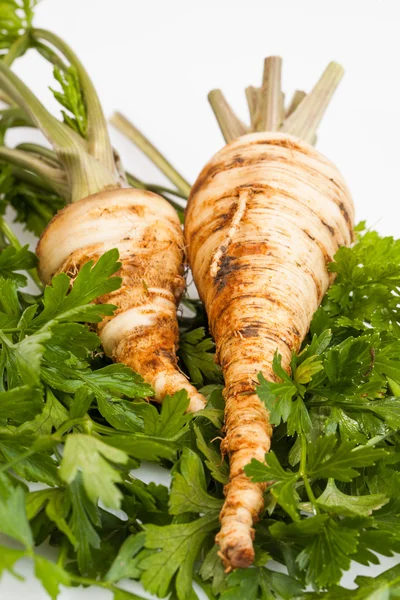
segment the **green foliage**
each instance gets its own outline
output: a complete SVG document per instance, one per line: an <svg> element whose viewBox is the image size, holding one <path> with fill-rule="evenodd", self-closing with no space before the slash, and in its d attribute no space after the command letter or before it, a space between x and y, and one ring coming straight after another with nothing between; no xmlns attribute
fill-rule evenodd
<svg viewBox="0 0 400 600"><path fill-rule="evenodd" d="M399 597L400 591L400 566L397 565L375 577L357 576L355 583L359 586L353 590L348 590L338 586L333 587L329 592L318 594L310 593L305 595L304 600L309 597L311 600L319 598L326 598L326 600L393 600Z"/></svg>
<svg viewBox="0 0 400 600"><path fill-rule="evenodd" d="M272 571L264 567L257 567L259 568L248 570L237 570L229 575L227 579L228 586L225 592L221 596L221 600L242 600L244 597L247 600L271 600L275 599L289 600L299 595L302 591L302 585L294 579L282 573Z"/></svg>
<svg viewBox="0 0 400 600"><path fill-rule="evenodd" d="M64 206L64 199L41 185L39 177L33 183L24 180L19 172L14 170L10 165L4 163L0 165L0 208L9 205L15 210L15 221L23 223L26 229L39 236L57 211ZM0 132L2 126L0 121Z"/></svg>
<svg viewBox="0 0 400 600"><path fill-rule="evenodd" d="M210 496L206 490L206 481L203 466L201 460L197 454L188 448L184 448L180 459L173 469L173 479L169 504L170 514L175 515L179 515L185 513L194 513L201 514L220 509L222 505L221 499Z"/></svg>
<svg viewBox="0 0 400 600"><path fill-rule="evenodd" d="M34 8L38 0L2 0L0 8L0 56L4 57L15 42L31 27Z"/></svg>
<svg viewBox="0 0 400 600"><path fill-rule="evenodd" d="M165 399L161 409L148 401L154 396L151 387L125 365L110 365L101 353L100 340L87 323L96 323L113 312L113 306L94 303L97 297L116 289L121 281L114 276L119 267L117 251L108 252L96 265L87 264L72 283L66 275L58 275L41 296L34 297L21 293L25 273L36 261L26 248L18 250L8 247L0 254L0 531L22 548L1 548L0 570L18 574L18 561L23 557L32 559L35 572L51 599L59 597L60 586L96 585L111 591L115 600L136 600L140 597L116 587L121 579L140 581L150 593L178 600L196 600L193 579L199 582L210 598L225 600L305 598L393 598L398 595L400 576L396 567L375 578L357 578L357 590L345 590L337 584L353 560L365 565L379 563L378 555L391 556L400 550L400 437L400 356L395 303L400 266L397 243L367 232L351 250L341 250L336 257L337 280L313 320L312 331L299 355L292 358L290 375L283 370L278 354L272 363L279 380L273 383L260 376L258 392L276 425L273 446L264 463L253 461L245 470L254 481L267 482L266 509L257 527L255 568L225 574L213 542L229 471L218 445L223 404L220 371L214 361L212 341L204 335L207 326L199 309L181 337L181 359L194 384L208 384L203 390L209 399L207 408L195 417L186 413L189 399L184 391ZM132 472L144 459L171 469L170 489L137 479ZM62 552L57 564L36 555L34 547L47 539ZM264 566L270 558L286 566L288 576ZM23 480L41 484L45 488L29 492ZM9 194L6 175L2 197ZM104 508L120 509L114 516ZM308 584L314 592L303 592Z"/></svg>
<svg viewBox="0 0 400 600"><path fill-rule="evenodd" d="M50 88L55 98L66 110L61 110L63 119L66 124L84 138L86 137L87 129L87 113L79 78L75 67L71 66L62 71L56 66L53 71L54 77L61 87L61 92Z"/></svg>
<svg viewBox="0 0 400 600"><path fill-rule="evenodd" d="M82 473L83 484L89 500L96 504L99 498L106 507L117 509L120 505L122 495L115 484L122 481L121 475L110 465L108 461L125 465L128 461L128 456L122 451L106 444L92 436L80 434L75 434L68 437L65 446L59 473L62 480L69 484L74 480L78 472Z"/></svg>
<svg viewBox="0 0 400 600"><path fill-rule="evenodd" d="M0 277L4 279L12 279L20 286L25 286L27 283L27 278L22 274L16 272L18 271L25 270L26 271L36 266L37 262L36 255L28 250L28 245L27 245L18 250L12 246L9 246L0 252Z"/></svg>
<svg viewBox="0 0 400 600"><path fill-rule="evenodd" d="M4 534L20 542L26 548L31 548L33 544L33 540L26 514L25 503L25 491L23 487L10 480L6 475L0 473L0 531Z"/></svg>
<svg viewBox="0 0 400 600"><path fill-rule="evenodd" d="M195 598L192 585L194 563L205 541L209 538L209 534L215 531L218 525L218 514L213 511L194 521L187 523L175 523L163 527L152 525L146 526L146 548L156 551L141 561L139 566L143 571L141 580L145 588L150 592L162 597L166 596L170 590L174 588L178 600L191 600Z"/></svg>
<svg viewBox="0 0 400 600"><path fill-rule="evenodd" d="M203 385L204 380L215 382L221 380L221 370L215 361L215 356L213 352L215 345L211 338L206 336L204 327L201 327L182 334L180 340L179 350L178 354L185 366L193 383L197 385Z"/></svg>

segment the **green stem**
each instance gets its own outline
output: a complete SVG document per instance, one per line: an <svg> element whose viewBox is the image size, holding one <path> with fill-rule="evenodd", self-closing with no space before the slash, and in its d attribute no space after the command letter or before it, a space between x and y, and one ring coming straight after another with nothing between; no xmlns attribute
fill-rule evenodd
<svg viewBox="0 0 400 600"><path fill-rule="evenodd" d="M1 125L7 128L16 127L33 127L34 125L27 114L20 108L16 106L11 106L0 111L0 117Z"/></svg>
<svg viewBox="0 0 400 600"><path fill-rule="evenodd" d="M14 61L19 57L23 55L29 47L29 41L30 37L28 32L26 32L15 40L15 41L11 46L9 50L3 59L3 62L9 66L11 66Z"/></svg>
<svg viewBox="0 0 400 600"><path fill-rule="evenodd" d="M12 341L5 335L4 330L1 330L0 328L0 339L3 345L4 343L7 347L12 348L14 345ZM3 361L1 361L2 367L3 365Z"/></svg>
<svg viewBox="0 0 400 600"><path fill-rule="evenodd" d="M304 91L300 90L296 90L294 93L288 108L285 115L285 118L287 118L295 111L302 101L305 98L306 94Z"/></svg>
<svg viewBox="0 0 400 600"><path fill-rule="evenodd" d="M86 586L95 586L103 588L108 590L116 594L121 591L123 591L122 589L109 582L105 581L92 579L87 577L80 576L70 573L70 577L72 582ZM142 597L129 591L129 597L133 600L146 600Z"/></svg>
<svg viewBox="0 0 400 600"><path fill-rule="evenodd" d="M16 166L32 172L36 175L41 178L58 194L67 200L70 199L69 188L65 172L62 168L53 166L46 161L29 152L18 149L12 149L4 146L0 146L0 159Z"/></svg>
<svg viewBox="0 0 400 600"><path fill-rule="evenodd" d="M20 167L12 166L12 173L15 178L23 181L35 187L39 190L51 193L55 195L54 188L50 185L43 179L42 179L35 174L28 171ZM44 212L40 213L44 216Z"/></svg>
<svg viewBox="0 0 400 600"><path fill-rule="evenodd" d="M64 539L61 546L59 554L57 560L57 565L62 567L63 569L68 553L68 544L65 539Z"/></svg>
<svg viewBox="0 0 400 600"><path fill-rule="evenodd" d="M147 190L156 192L156 193L172 195L183 199L187 201L188 197L180 191L176 190L156 184L144 183L145 187Z"/></svg>
<svg viewBox="0 0 400 600"><path fill-rule="evenodd" d="M0 218L0 228L1 230L7 238L12 246L17 250L20 250L22 246L21 245L18 239L6 221L2 218Z"/></svg>
<svg viewBox="0 0 400 600"><path fill-rule="evenodd" d="M92 427L93 431L97 433L108 434L112 435L116 433L117 430L114 428L108 427L95 422L93 422Z"/></svg>
<svg viewBox="0 0 400 600"><path fill-rule="evenodd" d="M366 442L365 446L373 446L382 441L391 437L397 433L394 431L392 431L388 433L383 435L378 435L372 438L367 442Z"/></svg>
<svg viewBox="0 0 400 600"><path fill-rule="evenodd" d="M299 473L303 480L304 486L308 496L309 500L313 505L316 514L318 514L319 510L317 505L315 496L312 490L307 474L306 464L307 454L307 440L305 435L301 433L300 437L301 447L300 464L300 468Z"/></svg>
<svg viewBox="0 0 400 600"><path fill-rule="evenodd" d="M114 155L108 132L107 122L102 109L98 96L91 80L86 70L72 49L60 38L52 32L42 29L32 29L32 34L35 40L45 40L59 50L75 68L78 74L84 96L87 109L88 125L87 137L90 154L112 173L115 173L115 166Z"/></svg>
<svg viewBox="0 0 400 600"><path fill-rule="evenodd" d="M5 464L0 466L0 473L4 472L14 467L15 465L36 453L37 452L32 450L28 450L16 457L12 460Z"/></svg>
<svg viewBox="0 0 400 600"><path fill-rule="evenodd" d="M127 180L130 185L138 189L143 189L156 192L162 194L168 194L187 200L188 196L176 189L169 188L161 185L148 183L142 181L135 176L128 172L126 172Z"/></svg>
<svg viewBox="0 0 400 600"><path fill-rule="evenodd" d="M110 583L98 580L91 579L86 577L79 576L72 574L70 574L72 581L78 584L89 586L96 586L111 590L115 589L115 587L111 584Z"/></svg>
<svg viewBox="0 0 400 600"><path fill-rule="evenodd" d="M68 66L54 50L47 45L41 42L36 40L34 43L34 48L49 62L61 70L65 72L68 70Z"/></svg>
<svg viewBox="0 0 400 600"><path fill-rule="evenodd" d="M84 418L80 417L79 418L71 419L62 424L59 429L56 430L52 436L53 437L57 438L61 437L67 432L71 429L79 425L84 425L88 418Z"/></svg>
<svg viewBox="0 0 400 600"><path fill-rule="evenodd" d="M16 149L21 150L35 154L40 156L50 162L56 167L60 168L60 164L54 151L39 144L31 143L22 143L15 147Z"/></svg>
<svg viewBox="0 0 400 600"><path fill-rule="evenodd" d="M119 131L134 143L177 188L183 194L187 197L190 192L191 186L159 151L155 147L130 121L120 113L116 112L112 117L110 121Z"/></svg>

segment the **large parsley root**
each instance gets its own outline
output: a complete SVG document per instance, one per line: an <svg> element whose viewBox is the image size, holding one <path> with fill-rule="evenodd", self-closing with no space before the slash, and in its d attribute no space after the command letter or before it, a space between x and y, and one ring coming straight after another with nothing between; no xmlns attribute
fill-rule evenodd
<svg viewBox="0 0 400 600"><path fill-rule="evenodd" d="M225 490L226 499L221 514L221 530L217 537L221 556L227 569L250 566L254 558L252 527L263 507L264 484L252 483L245 475L243 469L254 457L262 462L271 445L271 430L268 413L256 393L257 376L261 371L267 379L276 380L271 364L276 351L282 356L282 366L289 372L292 353L298 350L308 330L312 316L333 278L326 269L336 250L352 241L353 203L338 169L303 139L313 141L316 129L328 100L340 78L340 67L331 64L312 93L304 98L288 118L282 123L282 96L280 86L280 60L267 58L263 87L248 95L253 127L259 132L246 134L246 128L237 120L219 91L211 92L210 99L228 144L205 166L192 189L186 214L185 227L189 261L200 296L206 307L225 381L225 438L221 447L230 456L230 481Z"/></svg>
<svg viewBox="0 0 400 600"><path fill-rule="evenodd" d="M87 117L87 135L85 139L72 129L52 116L32 93L7 66L4 61L0 61L0 87L46 136L53 145L54 155L48 163L46 155L36 158L37 145L33 155L24 150L6 150L7 159L43 179L70 203L50 221L38 244L39 272L44 283L48 283L52 276L62 271L74 276L88 260L96 260L109 248L118 248L121 259L122 288L108 296L100 298L98 302L109 302L117 306L115 315L104 320L98 328L105 352L115 360L126 364L142 375L154 388L157 401L182 389L186 389L189 397L188 411L196 412L205 406L205 399L178 369L176 354L178 343L178 326L176 310L184 289L183 269L184 259L184 241L179 219L175 209L165 200L156 194L142 190L128 189L119 161L110 144L106 123L97 95L85 70L71 49L55 35L47 31L34 29L30 32L36 43L46 44L46 54L58 52L70 63L81 87L76 93L82 93L87 114L82 117L83 123Z"/></svg>

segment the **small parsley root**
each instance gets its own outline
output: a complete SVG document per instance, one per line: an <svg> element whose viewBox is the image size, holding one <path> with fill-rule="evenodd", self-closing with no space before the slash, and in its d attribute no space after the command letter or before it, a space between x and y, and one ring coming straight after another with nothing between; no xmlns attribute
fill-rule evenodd
<svg viewBox="0 0 400 600"><path fill-rule="evenodd" d="M121 189L101 192L69 205L57 214L43 233L37 247L39 262L39 275L44 283L48 283L56 273L63 272L74 278L83 265L90 260L97 261L103 253L112 248L118 248L121 264L118 274L122 279L122 285L118 290L99 298L97 302L116 305L117 309L112 317L106 317L97 327L106 354L118 362L124 363L143 376L146 381L152 385L158 400L185 388L190 398L189 411L194 412L205 407L204 398L177 368L175 352L179 336L176 309L184 289L183 268L183 244L181 226L175 210L167 201L155 194L145 190Z"/></svg>
<svg viewBox="0 0 400 600"><path fill-rule="evenodd" d="M216 346L216 354L224 375L225 419L226 436L221 446L230 459L230 480L225 489L225 502L220 516L221 529L217 537L221 557L227 569L249 566L254 561L253 527L262 508L265 484L253 483L244 475L244 468L253 458L262 461L270 448L272 431L267 410L256 393L257 377L260 372L270 381L276 380L272 365L275 353L282 355L282 367L289 372L292 352L297 352L309 328L311 319L334 277L326 267L340 246L350 244L353 238L353 204L347 187L336 167L312 147L317 127L342 74L342 68L332 62L309 95L304 96L298 105L294 102L285 115L280 82L281 59L273 57L266 59L263 83L261 89L249 88L247 93L252 123L251 130L236 118L219 90L214 90L209 97L227 144L203 169L192 189L185 217L185 228L189 261L200 296L205 305Z"/></svg>
<svg viewBox="0 0 400 600"><path fill-rule="evenodd" d="M29 38L64 71L55 71L63 90L56 96L73 116L63 113L64 123L52 116L36 97L9 67L10 61L0 61L0 88L46 136L53 146L54 154L47 150L38 160L39 145L31 152L26 149L1 149L9 162L36 175L65 199L67 206L55 215L41 236L37 249L39 260L38 270L43 283L48 284L54 275L63 271L74 278L85 263L98 260L108 249L117 248L120 255L121 267L118 274L123 280L120 289L97 299L101 303L110 303L116 306L115 314L99 323L98 330L106 354L116 361L124 363L140 374L154 388L156 400L161 401L165 397L185 388L189 397L188 412L195 412L205 407L205 399L178 368L176 355L179 335L176 309L184 290L184 241L178 213L165 198L146 190L129 188L118 157L111 146L106 121L98 98L89 76L72 50L52 32L32 28Z"/></svg>

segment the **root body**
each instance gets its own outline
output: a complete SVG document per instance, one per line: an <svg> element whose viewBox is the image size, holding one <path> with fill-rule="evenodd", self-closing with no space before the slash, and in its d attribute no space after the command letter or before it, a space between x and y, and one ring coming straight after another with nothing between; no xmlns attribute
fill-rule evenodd
<svg viewBox="0 0 400 600"><path fill-rule="evenodd" d="M120 289L98 299L102 303L111 303L118 307L113 317L107 317L98 326L98 331L107 355L119 362L127 364L153 386L157 400L185 388L190 398L189 411L194 412L205 407L205 400L178 369L176 355L179 337L176 309L185 286L183 276L184 249L183 236L177 214L167 201L152 192L129 189L120 189L99 193L69 205L57 214L43 233L37 248L40 276L44 283L48 283L52 276L62 271L74 277L88 260L96 261L103 253L112 248L118 248L122 265L118 275L122 277L122 284Z"/></svg>
<svg viewBox="0 0 400 600"><path fill-rule="evenodd" d="M221 514L221 530L217 538L226 568L248 567L254 559L252 527L263 507L263 485L249 482L242 468L253 459L263 460L270 447L271 429L267 412L255 393L258 375L261 371L268 380L275 380L271 362L276 351L282 356L282 366L289 372L291 353L298 350L309 328L311 319L334 277L326 269L340 245L348 245L352 242L354 210L348 189L337 168L311 146L287 134L262 132L245 135L227 145L204 168L192 190L186 214L186 236L189 260L198 291L206 307L225 381L225 420L226 436L224 447L230 456L230 481L225 490L226 499Z"/></svg>

